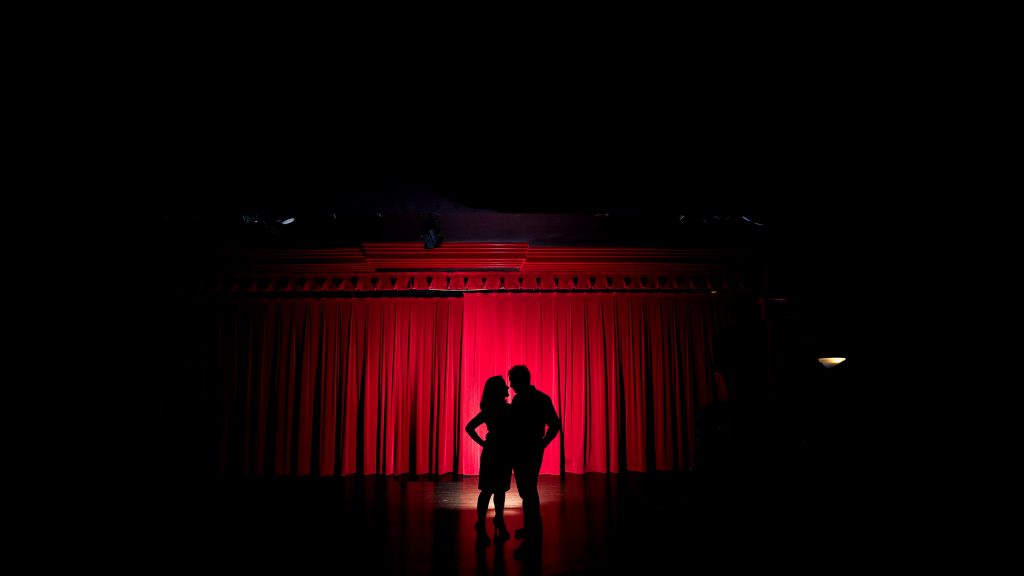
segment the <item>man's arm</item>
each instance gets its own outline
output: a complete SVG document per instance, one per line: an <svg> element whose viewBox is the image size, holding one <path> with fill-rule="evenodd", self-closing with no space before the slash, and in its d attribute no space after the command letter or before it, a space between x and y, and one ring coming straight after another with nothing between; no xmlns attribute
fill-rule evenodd
<svg viewBox="0 0 1024 576"><path fill-rule="evenodd" d="M542 441L542 447L546 448L554 439L561 430L561 422L549 398L547 405L548 410L546 410L548 413L546 417L547 430Z"/></svg>

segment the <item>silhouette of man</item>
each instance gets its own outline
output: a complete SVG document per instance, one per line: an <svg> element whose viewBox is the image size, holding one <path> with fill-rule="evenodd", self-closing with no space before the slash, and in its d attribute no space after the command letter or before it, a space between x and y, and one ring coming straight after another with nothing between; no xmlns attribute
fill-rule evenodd
<svg viewBox="0 0 1024 576"><path fill-rule="evenodd" d="M512 403L515 438L513 442L513 468L519 493L522 500L524 527L516 532L516 537L524 540L523 549L530 545L539 545L542 527L538 489L538 479L545 448L550 444L561 429L561 423L550 397L533 386L529 369L523 365L515 365L508 372L509 382L515 393Z"/></svg>

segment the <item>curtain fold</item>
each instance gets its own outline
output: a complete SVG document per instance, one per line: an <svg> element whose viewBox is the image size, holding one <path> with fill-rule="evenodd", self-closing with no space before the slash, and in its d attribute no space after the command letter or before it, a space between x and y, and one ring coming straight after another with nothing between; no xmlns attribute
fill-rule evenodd
<svg viewBox="0 0 1024 576"><path fill-rule="evenodd" d="M459 298L399 299L350 300L238 300L224 304L218 316L218 384L221 390L216 426L219 432L219 472L257 475L420 474L443 474L454 470L459 439L452 429L459 401L462 303Z"/></svg>
<svg viewBox="0 0 1024 576"><path fill-rule="evenodd" d="M714 369L714 338L737 314L736 298L714 294L622 293L469 293L457 298L255 299L224 300L215 307L217 341L214 382L219 391L215 417L220 473L252 475L429 474L478 474L480 449L462 429L476 413L484 381L520 363L530 368L534 385L551 397L563 422L563 431L545 453L542 474L692 469L696 463L696 413L707 404L726 399L726 389Z"/></svg>

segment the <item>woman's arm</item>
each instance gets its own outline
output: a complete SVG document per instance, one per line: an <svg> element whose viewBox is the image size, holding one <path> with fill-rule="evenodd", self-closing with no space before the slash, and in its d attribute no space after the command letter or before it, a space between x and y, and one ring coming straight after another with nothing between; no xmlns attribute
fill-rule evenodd
<svg viewBox="0 0 1024 576"><path fill-rule="evenodd" d="M476 431L476 428L480 426L484 421L484 416L482 412L479 412L476 416L467 423L465 429L471 439L481 446L486 446L485 441L480 437Z"/></svg>

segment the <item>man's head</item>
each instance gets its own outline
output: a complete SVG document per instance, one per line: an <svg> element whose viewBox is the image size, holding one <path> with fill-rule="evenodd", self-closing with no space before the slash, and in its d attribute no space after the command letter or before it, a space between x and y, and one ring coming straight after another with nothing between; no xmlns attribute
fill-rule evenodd
<svg viewBox="0 0 1024 576"><path fill-rule="evenodd" d="M511 368L508 373L509 382L512 388L517 394L528 388L531 383L531 377L529 369L524 365L516 365Z"/></svg>

